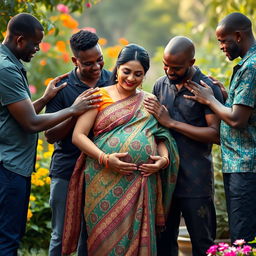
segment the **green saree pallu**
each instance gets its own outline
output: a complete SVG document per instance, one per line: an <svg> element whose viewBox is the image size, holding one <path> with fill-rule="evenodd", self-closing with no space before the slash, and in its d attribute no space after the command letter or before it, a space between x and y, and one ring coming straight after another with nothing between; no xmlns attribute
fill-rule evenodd
<svg viewBox="0 0 256 256"><path fill-rule="evenodd" d="M148 113L143 104L143 99L151 94L140 92L133 96L116 102L107 107L98 114L94 126L94 143L104 152L108 154L119 152L128 152L128 155L121 160L139 165L145 163L150 163L149 155L157 155L157 141L160 140L165 142L169 152L170 165L164 169L145 178L138 170L129 175L123 175L105 167L104 165L100 165L97 160L87 157L81 156L76 169L84 169L85 191L84 213L87 227L88 237L88 253L90 256L117 255L137 255L146 256L157 255L156 240L156 231L157 227L164 227L173 192L175 185L179 162L176 144L168 130L159 125L156 119ZM72 221L67 221L67 217L65 225L72 226ZM79 187L77 182L74 186ZM63 238L65 241L65 233Z"/></svg>

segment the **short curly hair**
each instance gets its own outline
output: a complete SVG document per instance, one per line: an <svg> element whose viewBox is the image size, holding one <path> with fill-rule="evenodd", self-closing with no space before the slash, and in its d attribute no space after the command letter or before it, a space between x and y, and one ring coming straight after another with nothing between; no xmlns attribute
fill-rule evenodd
<svg viewBox="0 0 256 256"><path fill-rule="evenodd" d="M97 45L99 39L97 35L96 34L86 30L80 30L80 31L72 35L70 39L70 45L72 52L76 57L79 51L84 51L92 48Z"/></svg>

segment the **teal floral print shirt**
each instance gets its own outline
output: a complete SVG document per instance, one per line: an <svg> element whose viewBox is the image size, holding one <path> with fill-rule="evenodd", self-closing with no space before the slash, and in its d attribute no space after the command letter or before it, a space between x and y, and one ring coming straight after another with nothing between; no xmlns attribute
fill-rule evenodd
<svg viewBox="0 0 256 256"><path fill-rule="evenodd" d="M253 109L253 111L249 119L246 127L241 129L233 128L221 120L221 125L220 130L223 166L223 173L229 173L256 172L256 46L254 44L234 69L233 76L232 75L229 91L229 95L225 105L230 108L234 105L242 105L247 106Z"/></svg>

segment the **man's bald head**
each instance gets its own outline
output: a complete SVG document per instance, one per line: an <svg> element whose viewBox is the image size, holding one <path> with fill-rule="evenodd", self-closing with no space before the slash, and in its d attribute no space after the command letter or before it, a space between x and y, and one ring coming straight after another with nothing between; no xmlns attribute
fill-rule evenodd
<svg viewBox="0 0 256 256"><path fill-rule="evenodd" d="M169 42L165 48L164 53L164 55L168 54L175 55L181 55L185 56L190 59L193 59L195 55L195 48L193 42L189 38L182 36L177 36L173 38L172 38Z"/></svg>
<svg viewBox="0 0 256 256"><path fill-rule="evenodd" d="M227 33L227 34L237 32L235 31L240 31L250 33L252 33L252 24L249 18L242 14L242 13L235 12L228 15L223 19L220 22L217 27L217 29L221 29Z"/></svg>

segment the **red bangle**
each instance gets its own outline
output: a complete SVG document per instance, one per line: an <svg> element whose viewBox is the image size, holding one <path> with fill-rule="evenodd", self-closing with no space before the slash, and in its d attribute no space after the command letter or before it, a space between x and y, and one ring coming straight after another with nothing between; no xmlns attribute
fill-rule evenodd
<svg viewBox="0 0 256 256"><path fill-rule="evenodd" d="M104 163L103 162L103 160L105 153L104 152L101 152L98 158L99 165L100 164Z"/></svg>
<svg viewBox="0 0 256 256"><path fill-rule="evenodd" d="M108 168L109 166L108 167L109 157L111 155L107 154L106 157L105 167Z"/></svg>

